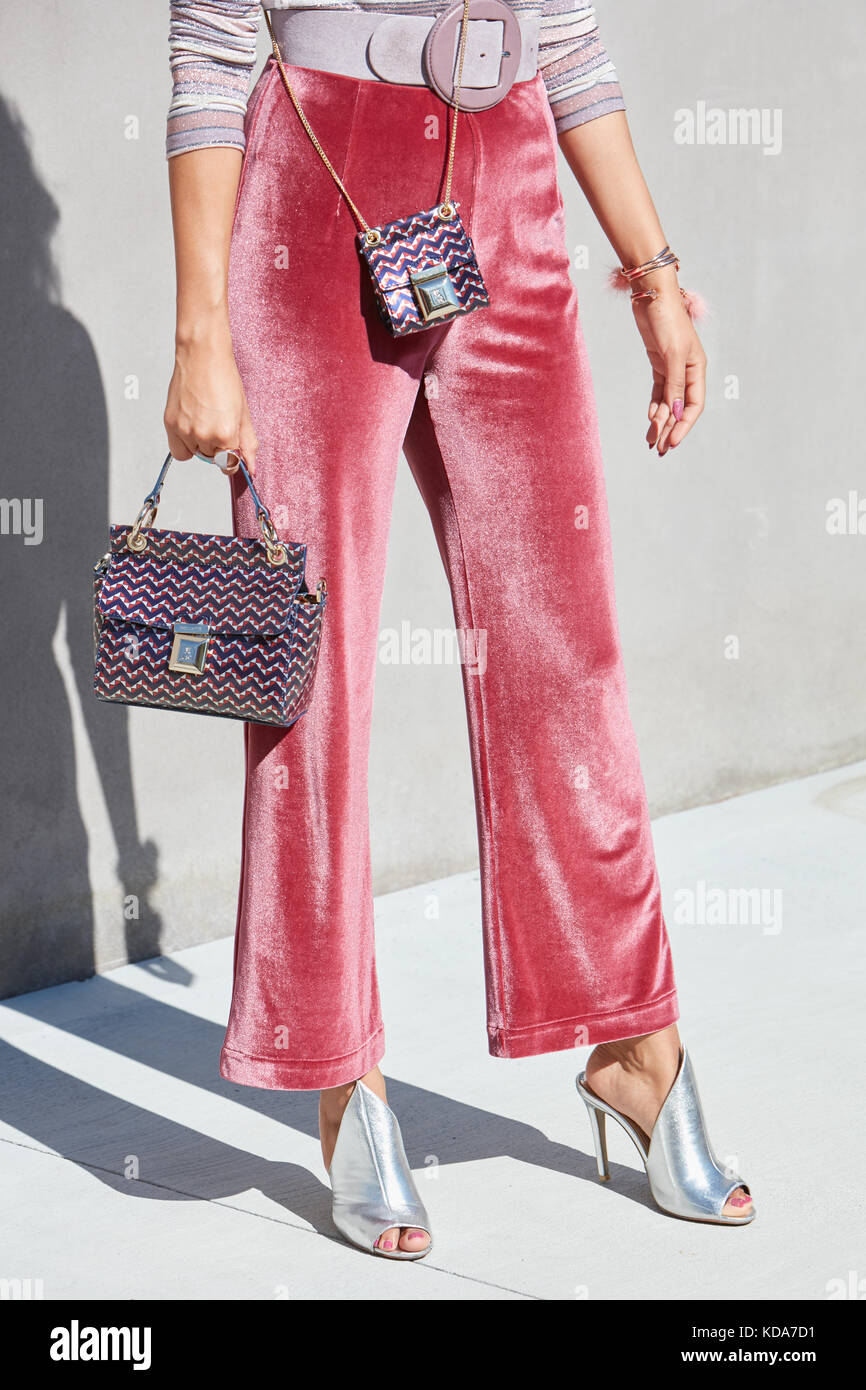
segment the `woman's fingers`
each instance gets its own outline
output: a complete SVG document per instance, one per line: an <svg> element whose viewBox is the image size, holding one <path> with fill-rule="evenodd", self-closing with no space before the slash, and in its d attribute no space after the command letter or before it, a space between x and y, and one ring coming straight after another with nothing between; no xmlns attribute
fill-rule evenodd
<svg viewBox="0 0 866 1390"><path fill-rule="evenodd" d="M239 471L240 464L239 460L242 458L250 474L255 475L255 459L257 448L257 438L248 417L239 428L237 445L230 448L222 447L216 450L214 460L227 476L231 476Z"/></svg>
<svg viewBox="0 0 866 1390"><path fill-rule="evenodd" d="M257 449L257 438L248 415L234 428L208 432L197 437L194 452L214 461L228 477L239 470L239 456L243 459L251 474L255 474L255 457Z"/></svg>
<svg viewBox="0 0 866 1390"><path fill-rule="evenodd" d="M202 458L212 462L227 476L238 471L238 456L240 452L236 430L228 430L217 433L210 433L198 438L196 452Z"/></svg>
<svg viewBox="0 0 866 1390"><path fill-rule="evenodd" d="M657 446L660 454L664 454L667 450L671 433L683 416L685 407L685 386L686 366L684 357L672 352L665 357L665 381L664 396L665 418L657 436Z"/></svg>
<svg viewBox="0 0 866 1390"><path fill-rule="evenodd" d="M238 454L243 452L236 444L231 447L210 435L200 438L193 434L181 433L167 426L166 430L169 449L173 458L179 461L184 461L197 457L205 461L216 463L225 474L232 474L238 470Z"/></svg>
<svg viewBox="0 0 866 1390"><path fill-rule="evenodd" d="M650 402L648 408L648 417L650 424L645 437L649 447L653 448L657 441L662 422L658 415L664 401L664 393L665 379L663 374L654 368L653 373L653 385Z"/></svg>
<svg viewBox="0 0 866 1390"><path fill-rule="evenodd" d="M658 404L647 435L648 444L651 449L657 446L669 419L669 410L666 402L661 400Z"/></svg>
<svg viewBox="0 0 866 1390"><path fill-rule="evenodd" d="M216 433L204 432L197 434L197 447L196 452L209 460L213 460L217 454L237 447L237 440L234 430Z"/></svg>
<svg viewBox="0 0 866 1390"><path fill-rule="evenodd" d="M172 457L181 461L191 458L195 450L195 440L189 438L187 432L181 429L179 423L170 407L170 402L165 412L163 421L166 432L168 446Z"/></svg>
<svg viewBox="0 0 866 1390"><path fill-rule="evenodd" d="M173 430L166 427L167 441L170 454L175 460L184 461L190 459L195 451L194 448L191 448L184 439Z"/></svg>
<svg viewBox="0 0 866 1390"><path fill-rule="evenodd" d="M705 379L706 363L702 360L687 365L685 376L685 403L681 419L674 425L668 438L667 447L675 447L681 442L703 412L706 392Z"/></svg>

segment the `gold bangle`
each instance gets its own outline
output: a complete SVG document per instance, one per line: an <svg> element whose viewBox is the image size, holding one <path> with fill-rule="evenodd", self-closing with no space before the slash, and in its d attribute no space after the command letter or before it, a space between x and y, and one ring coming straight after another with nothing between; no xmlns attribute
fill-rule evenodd
<svg viewBox="0 0 866 1390"><path fill-rule="evenodd" d="M650 287L645 289L637 291L631 293L630 298L633 303L640 300L648 299L652 301L658 298L661 292L655 288ZM689 297L689 293L681 287L678 286L678 291L688 308Z"/></svg>
<svg viewBox="0 0 866 1390"><path fill-rule="evenodd" d="M632 267L620 266L620 273L626 282L630 283L647 275L658 269L673 265L677 271L679 267L679 259L667 244L661 251L648 261L640 265Z"/></svg>

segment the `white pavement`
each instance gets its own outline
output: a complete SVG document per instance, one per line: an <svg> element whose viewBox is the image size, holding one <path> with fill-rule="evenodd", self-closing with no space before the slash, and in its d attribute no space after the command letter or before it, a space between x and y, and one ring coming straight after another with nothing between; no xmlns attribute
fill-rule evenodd
<svg viewBox="0 0 866 1390"><path fill-rule="evenodd" d="M624 1135L612 1135L613 1182L597 1184L587 1123L572 1086L587 1049L512 1062L491 1059L486 1052L477 873L392 894L377 901L378 951L389 1043L385 1069L409 1154L436 1229L436 1251L420 1265L391 1264L345 1247L330 1226L328 1189L317 1148L315 1097L230 1086L216 1072L229 994L232 946L230 939L9 1001L0 1007L0 1185L4 1211L0 1279L40 1280L44 1298L197 1299L445 1299L826 1298L866 1287L863 1179L863 868L866 851L866 763L658 820L655 835L683 1011L681 1029L693 1055L716 1149L736 1162L753 1187L760 1216L750 1228L724 1229L668 1219L651 1204L635 1152Z"/></svg>

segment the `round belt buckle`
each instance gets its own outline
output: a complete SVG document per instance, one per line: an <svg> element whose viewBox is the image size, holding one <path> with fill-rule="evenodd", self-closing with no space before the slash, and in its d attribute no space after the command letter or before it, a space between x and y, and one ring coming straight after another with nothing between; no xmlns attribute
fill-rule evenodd
<svg viewBox="0 0 866 1390"><path fill-rule="evenodd" d="M471 0L468 23L477 20L499 21L503 24L502 53L499 82L493 87L477 88L461 87L460 109L470 111L482 111L496 105L506 96L514 83L521 59L522 39L519 23L513 9L501 0ZM428 84L446 102L453 106L457 71L455 55L458 51L460 28L464 7L462 3L457 3L440 15L428 33L423 50L423 65Z"/></svg>

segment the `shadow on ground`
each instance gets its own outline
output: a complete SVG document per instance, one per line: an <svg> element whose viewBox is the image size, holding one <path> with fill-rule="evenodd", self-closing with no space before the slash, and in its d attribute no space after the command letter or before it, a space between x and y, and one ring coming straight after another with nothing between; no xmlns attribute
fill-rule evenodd
<svg viewBox="0 0 866 1390"><path fill-rule="evenodd" d="M0 1042L0 1074L3 1078L0 1119L83 1168L108 1185L133 1197L160 1200L225 1200L255 1188L323 1234L332 1235L329 1186L301 1165L266 1160L243 1150L242 1122L238 1124L239 1146L229 1145L125 1100L44 1063L4 1042ZM224 1033L222 1026L138 993L103 976L87 982L87 1015L63 1025L65 1031L148 1068L249 1108L309 1137L317 1137L317 1099L315 1093L260 1090L229 1083L216 1075L216 1060ZM596 1183L594 1157L548 1139L540 1130L510 1118L389 1077L389 1103L399 1116L412 1169L506 1157ZM6 1004L14 1012L57 1026L56 998L44 991ZM617 1194L651 1206L641 1174L628 1167L612 1164Z"/></svg>

